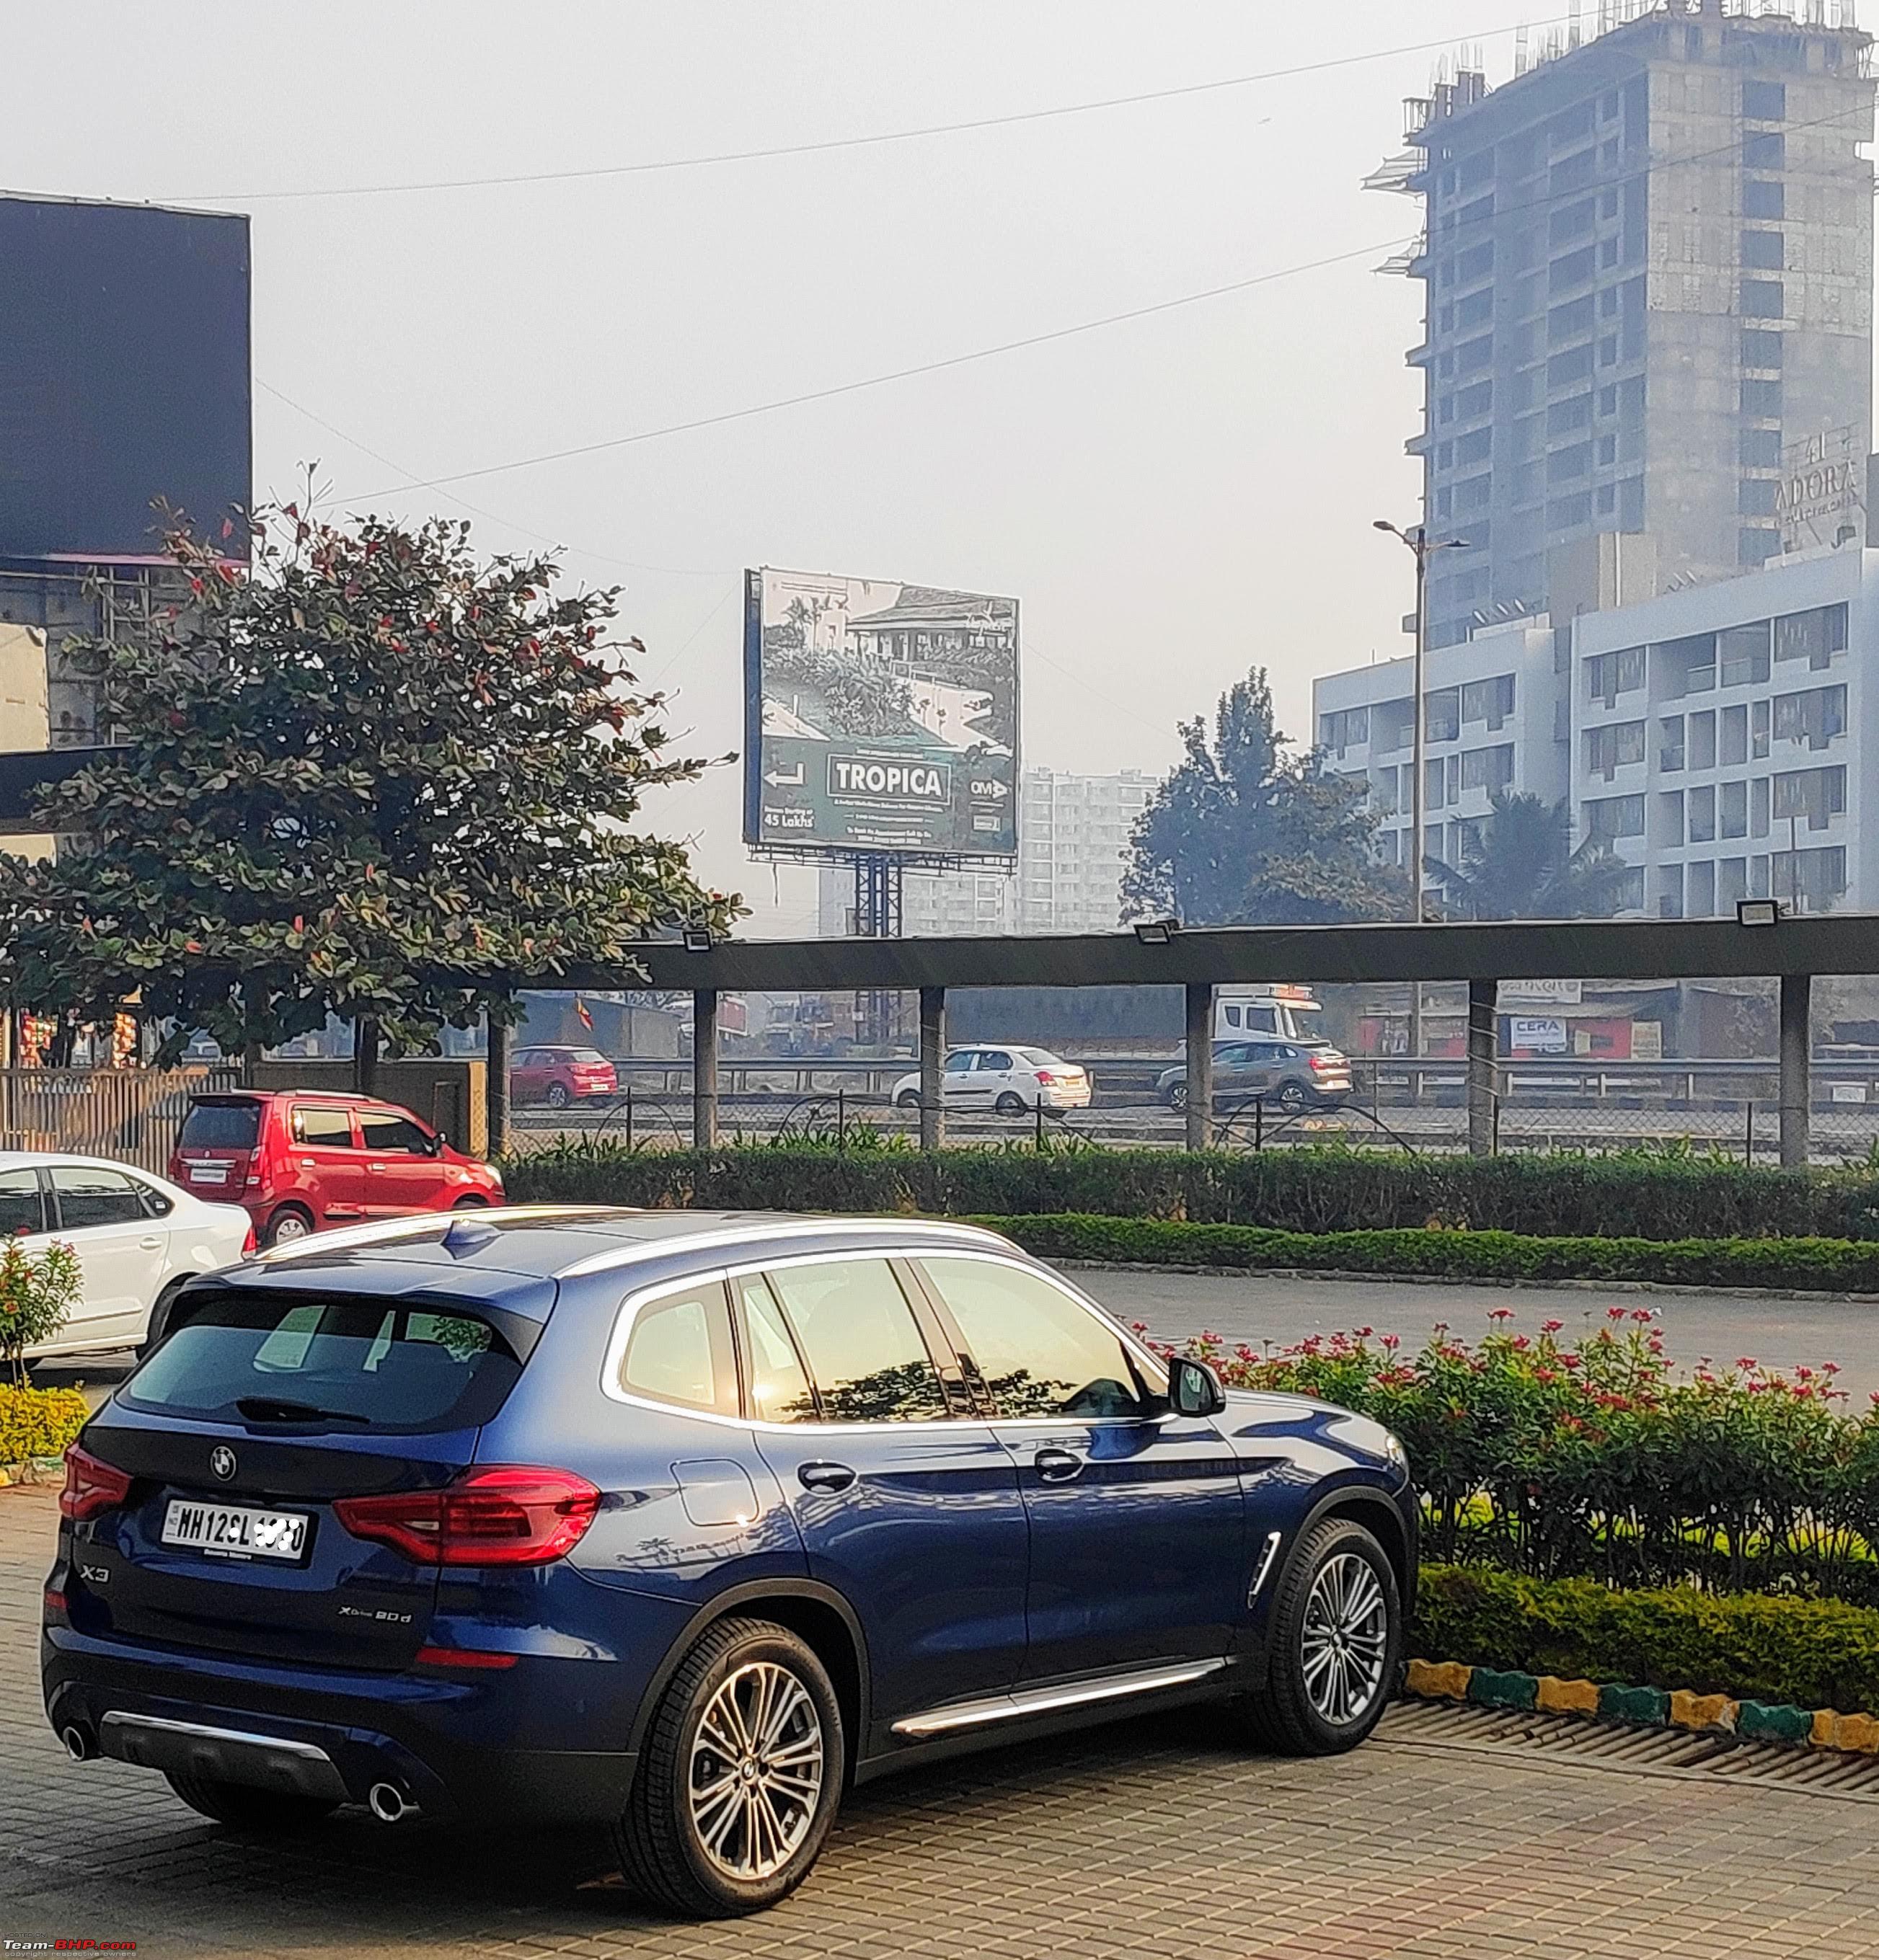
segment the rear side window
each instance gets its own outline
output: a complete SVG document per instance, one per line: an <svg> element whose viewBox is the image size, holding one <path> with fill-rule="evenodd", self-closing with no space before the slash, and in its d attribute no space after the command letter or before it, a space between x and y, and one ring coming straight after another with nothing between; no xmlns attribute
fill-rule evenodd
<svg viewBox="0 0 1879 1960"><path fill-rule="evenodd" d="M55 1166L50 1172L62 1230L72 1230L140 1221L148 1216L139 1186L126 1175L113 1170Z"/></svg>
<svg viewBox="0 0 1879 1960"><path fill-rule="evenodd" d="M305 1106L295 1107L292 1114L292 1129L295 1141L309 1147L346 1149L353 1147L350 1115L345 1109Z"/></svg>
<svg viewBox="0 0 1879 1960"><path fill-rule="evenodd" d="M921 1266L960 1328L1002 1414L1008 1418L1061 1417L1073 1418L1129 1418L1144 1413L1137 1378L1120 1339L1083 1307L1043 1278L995 1262L941 1257L922 1259Z"/></svg>
<svg viewBox="0 0 1879 1960"><path fill-rule="evenodd" d="M171 1414L307 1427L321 1431L412 1433L479 1425L492 1418L514 1385L522 1364L501 1330L472 1311L421 1309L379 1299L329 1300L272 1292L219 1293L183 1302L188 1315L118 1392L132 1406Z"/></svg>
<svg viewBox="0 0 1879 1960"><path fill-rule="evenodd" d="M252 1150L258 1140L261 1107L256 1101L244 1100L225 1102L199 1102L191 1106L179 1136L179 1148Z"/></svg>
<svg viewBox="0 0 1879 1960"><path fill-rule="evenodd" d="M757 1421L779 1424L814 1421L817 1414L814 1396L787 1325L766 1281L760 1275L747 1275L732 1282L740 1306L750 1416Z"/></svg>
<svg viewBox="0 0 1879 1960"><path fill-rule="evenodd" d="M779 1268L768 1274L769 1287L785 1313L815 1384L824 1421L844 1423L944 1420L950 1414L939 1378L908 1302L886 1260L859 1259Z"/></svg>
<svg viewBox="0 0 1879 1960"><path fill-rule="evenodd" d="M633 1322L621 1372L622 1386L631 1393L690 1409L729 1415L739 1413L737 1380L725 1297L722 1283L713 1283L683 1293L657 1300L640 1309Z"/></svg>
<svg viewBox="0 0 1879 1960"><path fill-rule="evenodd" d="M40 1233L46 1227L38 1176L29 1169L0 1172L0 1236Z"/></svg>

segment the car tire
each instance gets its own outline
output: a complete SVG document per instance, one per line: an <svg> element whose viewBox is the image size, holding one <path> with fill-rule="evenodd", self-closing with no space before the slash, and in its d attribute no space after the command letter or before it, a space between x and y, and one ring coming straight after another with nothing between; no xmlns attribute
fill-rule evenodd
<svg viewBox="0 0 1879 1960"><path fill-rule="evenodd" d="M180 1800L205 1817L234 1829L258 1834L282 1834L307 1828L324 1820L338 1806L332 1800L255 1787L182 1772L165 1772L167 1782Z"/></svg>
<svg viewBox="0 0 1879 1960"><path fill-rule="evenodd" d="M1023 1116L1031 1113L1033 1106L1017 1093L1007 1092L998 1096L994 1105L995 1114L1006 1117Z"/></svg>
<svg viewBox="0 0 1879 1960"><path fill-rule="evenodd" d="M1188 1093L1186 1083L1173 1083L1163 1094L1167 1107L1178 1113L1185 1113L1188 1102Z"/></svg>
<svg viewBox="0 0 1879 1960"><path fill-rule="evenodd" d="M1274 1099L1277 1107L1288 1117L1296 1116L1305 1110L1311 1099L1311 1093L1303 1084L1295 1080L1286 1080L1280 1084L1275 1094Z"/></svg>
<svg viewBox="0 0 1879 1960"><path fill-rule="evenodd" d="M919 1091L909 1090L903 1092L896 1098L896 1106L903 1111L919 1109L922 1106L922 1099Z"/></svg>
<svg viewBox="0 0 1879 1960"><path fill-rule="evenodd" d="M543 1099L548 1106L556 1110L565 1109L571 1101L569 1092L565 1085L559 1083L549 1084Z"/></svg>
<svg viewBox="0 0 1879 1960"><path fill-rule="evenodd" d="M1361 1743L1374 1729L1397 1686L1403 1643L1403 1608L1395 1571L1376 1536L1355 1519L1333 1516L1314 1528L1300 1543L1282 1574L1271 1609L1267 1680L1264 1688L1231 1704L1251 1739L1281 1753L1300 1756L1339 1754Z"/></svg>
<svg viewBox="0 0 1879 1960"><path fill-rule="evenodd" d="M261 1239L264 1248L270 1248L284 1243L294 1242L311 1234L316 1229L313 1217L302 1207L288 1204L279 1208L269 1218Z"/></svg>
<svg viewBox="0 0 1879 1960"><path fill-rule="evenodd" d="M681 1918L702 1919L738 1917L775 1904L803 1881L819 1855L838 1808L846 1770L842 1711L830 1678L814 1651L796 1634L772 1622L737 1617L712 1625L677 1666L648 1726L627 1805L612 1834L624 1878L648 1902ZM712 1746L715 1735L731 1746L742 1741L741 1725L767 1705L774 1732L782 1737L791 1763L766 1776L754 1751L733 1762ZM756 1812L745 1789L763 1797L769 1808Z"/></svg>

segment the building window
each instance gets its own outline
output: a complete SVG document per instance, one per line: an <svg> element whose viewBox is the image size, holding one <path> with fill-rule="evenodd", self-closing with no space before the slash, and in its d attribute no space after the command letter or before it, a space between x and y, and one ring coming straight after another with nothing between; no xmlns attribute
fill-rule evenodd
<svg viewBox="0 0 1879 1960"><path fill-rule="evenodd" d="M1764 777L1750 780L1751 835L1757 839L1769 835L1770 824L1769 778Z"/></svg>
<svg viewBox="0 0 1879 1960"><path fill-rule="evenodd" d="M1783 364L1782 334L1767 329L1744 329L1740 335L1740 353L1743 366L1759 369L1779 370Z"/></svg>
<svg viewBox="0 0 1879 1960"><path fill-rule="evenodd" d="M1498 731L1514 711L1515 700L1515 676L1506 673L1462 686L1460 718L1463 724L1484 721L1491 731Z"/></svg>
<svg viewBox="0 0 1879 1960"><path fill-rule="evenodd" d="M1449 741L1460 738L1460 691L1456 687L1427 692L1424 696L1425 739L1428 741Z"/></svg>
<svg viewBox="0 0 1879 1960"><path fill-rule="evenodd" d="M1744 567L1757 567L1780 552L1780 534L1772 530L1746 529L1738 533L1738 564Z"/></svg>
<svg viewBox="0 0 1879 1960"><path fill-rule="evenodd" d="M1588 800L1584 805L1588 833L1592 838L1606 840L1643 835L1645 826L1645 798L1641 794L1615 797Z"/></svg>
<svg viewBox="0 0 1879 1960"><path fill-rule="evenodd" d="M1785 119L1785 93L1784 83L1750 80L1744 82L1742 94L1742 114L1745 119L1753 121L1779 122Z"/></svg>
<svg viewBox="0 0 1879 1960"><path fill-rule="evenodd" d="M1776 494L1779 486L1776 479L1763 477L1743 480L1738 485L1738 511L1744 516L1772 517L1775 513Z"/></svg>
<svg viewBox="0 0 1879 1960"><path fill-rule="evenodd" d="M1618 767L1644 762L1645 752L1645 724L1641 721L1607 724L1584 730L1584 746L1586 772L1612 780Z"/></svg>
<svg viewBox="0 0 1879 1960"><path fill-rule="evenodd" d="M1680 773L1686 765L1685 722L1683 716L1675 715L1660 718L1661 740L1659 766L1663 773Z"/></svg>
<svg viewBox="0 0 1879 1960"><path fill-rule="evenodd" d="M1715 794L1713 784L1690 788L1686 799L1688 842L1693 845L1714 841L1715 835Z"/></svg>
<svg viewBox="0 0 1879 1960"><path fill-rule="evenodd" d="M1465 751L1462 755L1460 786L1462 791L1485 791L1491 795L1509 788L1514 779L1514 746L1509 743Z"/></svg>
<svg viewBox="0 0 1879 1960"><path fill-rule="evenodd" d="M1743 318L1781 319L1785 312L1785 291L1782 281L1744 278L1740 283L1739 311Z"/></svg>
<svg viewBox="0 0 1879 1960"><path fill-rule="evenodd" d="M1779 272L1785 269L1785 239L1783 233L1774 231L1754 230L1741 232L1740 243L1741 262L1745 268Z"/></svg>
<svg viewBox="0 0 1879 1960"><path fill-rule="evenodd" d="M1715 767L1716 758L1716 737L1715 711L1705 711L1690 714L1688 722L1689 736L1689 765L1692 769L1703 770Z"/></svg>
<svg viewBox="0 0 1879 1960"><path fill-rule="evenodd" d="M1746 838L1747 832L1747 783L1746 779L1737 779L1721 784L1718 811L1720 833L1725 839Z"/></svg>
<svg viewBox="0 0 1879 1960"><path fill-rule="evenodd" d="M1642 646L1591 657L1585 662L1588 702L1602 701L1609 708L1619 695L1643 687L1645 678L1645 651Z"/></svg>
<svg viewBox="0 0 1879 1960"><path fill-rule="evenodd" d="M1459 391L1453 399L1456 415L1461 420L1470 420L1488 415L1492 410L1493 387L1491 380L1472 384Z"/></svg>
<svg viewBox="0 0 1879 1960"><path fill-rule="evenodd" d="M1593 371L1593 349L1588 345L1570 349L1551 357L1546 364L1546 380L1549 390L1585 380Z"/></svg>
<svg viewBox="0 0 1879 1960"><path fill-rule="evenodd" d="M1824 829L1833 816L1845 813L1846 771L1842 765L1775 775L1772 780L1772 816L1777 822L1804 819L1810 829Z"/></svg>
<svg viewBox="0 0 1879 1960"><path fill-rule="evenodd" d="M1814 749L1822 749L1846 728L1847 689L1843 684L1775 696L1773 703L1773 734L1776 740L1801 743ZM1767 754L1765 727L1758 756ZM1757 704L1766 716L1766 704Z"/></svg>
<svg viewBox="0 0 1879 1960"><path fill-rule="evenodd" d="M1778 132L1749 132L1744 135L1742 164L1746 170L1779 172L1785 170L1784 135Z"/></svg>
<svg viewBox="0 0 1879 1960"><path fill-rule="evenodd" d="M1777 661L1806 657L1811 668L1824 669L1834 654L1844 651L1847 645L1848 615L1844 603L1781 617L1775 622L1774 657Z"/></svg>
<svg viewBox="0 0 1879 1960"><path fill-rule="evenodd" d="M1761 621L1724 630L1715 637L1719 683L1726 688L1749 683L1766 683L1769 679L1769 622Z"/></svg>
<svg viewBox="0 0 1879 1960"><path fill-rule="evenodd" d="M1715 868L1712 862L1706 861L1690 864L1686 869L1686 915L1692 918L1709 917L1715 910Z"/></svg>
<svg viewBox="0 0 1879 1960"><path fill-rule="evenodd" d="M1747 218L1759 220L1781 220L1785 218L1785 185L1780 180L1746 179L1743 186L1743 216Z"/></svg>
<svg viewBox="0 0 1879 1960"><path fill-rule="evenodd" d="M1641 866L1628 871L1616 888L1616 909L1621 912L1642 911L1644 903L1644 870Z"/></svg>
<svg viewBox="0 0 1879 1960"><path fill-rule="evenodd" d="M1323 714L1320 718L1320 746L1341 757L1350 746L1366 745L1369 739L1369 710L1367 705Z"/></svg>
<svg viewBox="0 0 1879 1960"><path fill-rule="evenodd" d="M1492 364L1493 342L1491 334L1465 342L1456 350L1456 371L1460 374L1467 374Z"/></svg>
<svg viewBox="0 0 1879 1960"><path fill-rule="evenodd" d="M1744 430L1740 435L1739 458L1741 466L1753 468L1779 468L1781 459L1781 431L1778 429L1756 429Z"/></svg>
<svg viewBox="0 0 1879 1960"><path fill-rule="evenodd" d="M1719 756L1724 766L1744 765L1748 759L1748 708L1744 705L1725 708L1721 712L1719 727Z"/></svg>

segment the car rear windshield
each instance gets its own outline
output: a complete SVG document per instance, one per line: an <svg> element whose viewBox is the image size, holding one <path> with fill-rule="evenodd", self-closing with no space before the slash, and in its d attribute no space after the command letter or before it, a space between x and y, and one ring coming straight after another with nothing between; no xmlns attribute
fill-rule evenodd
<svg viewBox="0 0 1879 1960"><path fill-rule="evenodd" d="M302 1430L414 1433L481 1425L494 1417L518 1376L522 1363L498 1326L454 1303L446 1311L381 1299L323 1299L307 1295L232 1292L184 1302L189 1313L119 1392L119 1398L139 1408Z"/></svg>
<svg viewBox="0 0 1879 1960"><path fill-rule="evenodd" d="M240 1099L223 1102L199 1102L192 1106L185 1119L178 1140L178 1148L252 1150L259 1136L261 1105L254 1100Z"/></svg>
<svg viewBox="0 0 1879 1960"><path fill-rule="evenodd" d="M607 1058L598 1050L591 1048L580 1048L568 1051L568 1059L572 1064L587 1065L604 1064Z"/></svg>

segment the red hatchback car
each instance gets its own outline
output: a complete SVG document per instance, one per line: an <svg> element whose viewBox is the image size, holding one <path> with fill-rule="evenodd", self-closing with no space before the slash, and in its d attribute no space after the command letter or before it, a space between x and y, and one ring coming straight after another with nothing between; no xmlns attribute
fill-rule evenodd
<svg viewBox="0 0 1879 1960"><path fill-rule="evenodd" d="M295 1239L316 1230L408 1214L482 1207L503 1202L502 1179L490 1166L459 1153L408 1110L361 1096L304 1092L238 1091L196 1096L184 1122L168 1167L173 1181L200 1198L240 1203L248 1211L263 1247Z"/></svg>
<svg viewBox="0 0 1879 1960"><path fill-rule="evenodd" d="M531 1045L521 1049L514 1055L511 1071L511 1096L517 1103L543 1103L558 1109L581 1101L612 1097L618 1093L617 1074L613 1064L596 1048L565 1045Z"/></svg>

